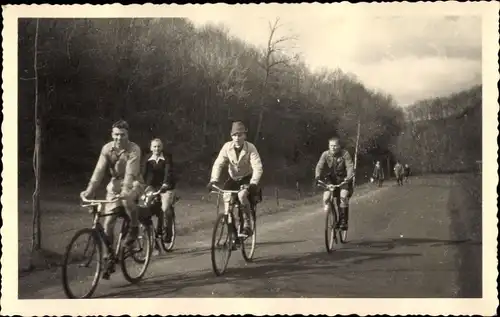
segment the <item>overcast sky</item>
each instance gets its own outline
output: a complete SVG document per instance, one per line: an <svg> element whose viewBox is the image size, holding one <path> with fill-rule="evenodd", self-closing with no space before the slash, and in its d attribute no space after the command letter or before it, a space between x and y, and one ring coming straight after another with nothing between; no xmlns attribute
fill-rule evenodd
<svg viewBox="0 0 500 317"><path fill-rule="evenodd" d="M264 45L269 34L268 21L280 17L282 26L278 36L297 35L296 45L308 65L314 70L324 67L333 68L339 67L343 70L354 73L368 88L383 90L393 95L400 105L404 106L419 99L448 94L481 82L481 19L473 16L446 17L435 15L391 16L378 15L364 11L356 14L339 12L330 6L308 5L233 6L205 6L190 10L187 16L198 26L208 22L225 24L231 34L256 45Z"/></svg>

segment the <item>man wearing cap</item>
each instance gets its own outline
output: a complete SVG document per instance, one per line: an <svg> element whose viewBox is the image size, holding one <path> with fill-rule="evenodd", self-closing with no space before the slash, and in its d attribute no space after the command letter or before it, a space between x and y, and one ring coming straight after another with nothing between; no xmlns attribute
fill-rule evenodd
<svg viewBox="0 0 500 317"><path fill-rule="evenodd" d="M104 145L101 150L99 158L86 190L80 194L87 198L93 195L95 191L102 181L107 171L111 173L111 178L106 188L106 199L111 200L118 198L117 202L106 204L106 213L122 205L125 209L130 218L130 226L127 238L126 243L130 244L135 241L138 235L138 213L137 200L144 188L144 186L140 172L141 151L139 146L129 140L128 135L129 126L127 122L121 120L113 124L111 135L112 141ZM104 218L103 226L106 233L112 243L113 239L113 230L116 219L116 216L109 216Z"/></svg>
<svg viewBox="0 0 500 317"><path fill-rule="evenodd" d="M257 187L263 173L263 168L259 153L254 145L246 140L247 130L242 122L238 121L232 123L231 135L232 141L226 142L223 146L216 159L213 166L210 181L207 187L211 189L213 184L219 182L220 174L225 165L228 164L229 179L225 183L223 188L226 190L240 190L238 197L243 210L243 228L244 234L251 235L249 224L250 201L257 193ZM231 194L224 194L224 200L225 210L228 212Z"/></svg>

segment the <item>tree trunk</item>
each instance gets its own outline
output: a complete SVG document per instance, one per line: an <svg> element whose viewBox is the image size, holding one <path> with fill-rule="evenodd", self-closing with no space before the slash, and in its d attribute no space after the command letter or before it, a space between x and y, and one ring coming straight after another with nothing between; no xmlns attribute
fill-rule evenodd
<svg viewBox="0 0 500 317"><path fill-rule="evenodd" d="M360 134L360 119L358 119L357 135L356 140L355 150L354 159L354 172L353 183L353 187L355 187L356 172L357 166L358 149Z"/></svg>
<svg viewBox="0 0 500 317"><path fill-rule="evenodd" d="M264 98L264 94L266 90L267 85L269 78L269 68L267 68L266 71L266 75L264 83L262 87L262 89L260 99L260 104L261 108L259 114L258 122L256 132L254 139L254 144L256 144L259 138L261 127L262 129L262 124L265 107L263 104Z"/></svg>
<svg viewBox="0 0 500 317"><path fill-rule="evenodd" d="M259 115L258 122L256 132L254 139L254 144L256 144L259 138L259 136L262 124L263 118L263 114L264 110L262 107L259 113Z"/></svg>
<svg viewBox="0 0 500 317"><path fill-rule="evenodd" d="M391 177L392 173L391 174L390 162L390 158L391 157L387 156L387 169L388 167L387 179L388 181Z"/></svg>
<svg viewBox="0 0 500 317"><path fill-rule="evenodd" d="M38 93L38 81L37 58L37 44L38 40L39 18L36 22L35 40L34 47L34 70L35 92L35 144L33 158L33 167L35 175L35 189L33 195L33 202L32 247L32 252L35 251L40 250L42 245L41 240L41 223L40 200L40 189L41 167L41 115L39 110Z"/></svg>

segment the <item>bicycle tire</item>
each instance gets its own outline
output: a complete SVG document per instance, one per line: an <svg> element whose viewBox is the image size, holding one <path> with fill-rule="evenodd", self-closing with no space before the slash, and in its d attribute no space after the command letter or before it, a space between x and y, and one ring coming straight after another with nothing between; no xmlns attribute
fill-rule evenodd
<svg viewBox="0 0 500 317"><path fill-rule="evenodd" d="M337 238L336 235L337 231L336 229L337 223L337 219L336 214L334 209L332 209L326 213L325 224L325 244L327 252L330 253L334 250L335 243L337 242Z"/></svg>
<svg viewBox="0 0 500 317"><path fill-rule="evenodd" d="M136 277L132 277L130 273L127 268L125 261L127 256L129 252L130 247L125 245L125 242L120 248L119 259L122 272L123 275L126 280L131 283L134 284L138 283L144 276L150 263L152 255L152 244L150 240L151 238L151 230L150 226L141 224L138 228L144 228L145 233L141 235L147 240L143 244L146 249L146 254L145 258L142 262L143 266L140 272Z"/></svg>
<svg viewBox="0 0 500 317"><path fill-rule="evenodd" d="M101 240L96 230L89 228L85 228L76 232L70 241L66 248L63 260L62 269L62 280L64 292L68 299L81 299L90 298L93 294L98 286L101 274L102 264L102 247ZM69 260L69 256L71 248L77 239L84 234L88 234L93 241L93 247L92 256L96 250L97 254L97 266L91 286L88 292L83 295L79 297L74 294L69 285L69 281L67 269Z"/></svg>
<svg viewBox="0 0 500 317"><path fill-rule="evenodd" d="M253 211L250 214L251 219L251 224L252 236L246 238L244 242L243 240L241 244L241 249L242 255L245 261L248 262L252 262L255 251L256 245L256 232L257 234L256 223L255 210L251 210ZM248 238L252 238L251 244L251 248L250 252L246 252L248 251L246 247L245 248L245 243L248 239Z"/></svg>
<svg viewBox="0 0 500 317"><path fill-rule="evenodd" d="M173 248L175 244L176 232L176 220L175 211L173 208L172 213L172 234L171 241L172 242L168 243L164 240L165 235L163 233L161 236L161 243L162 249L166 252L172 252ZM166 221L162 218L164 218L163 215L161 220L162 222L162 229L165 230L166 226Z"/></svg>
<svg viewBox="0 0 500 317"><path fill-rule="evenodd" d="M213 229L211 245L211 257L212 267L213 271L216 276L221 276L226 270L231 256L233 240L232 242L232 234L231 227L228 223L226 214L219 213L217 216L215 224ZM220 226L223 230L225 228L227 233L226 235L225 244L227 243L226 248L227 252L225 256L224 262L221 268L219 268L216 262L216 248L217 240L221 238L223 234L217 235L218 231L217 230Z"/></svg>

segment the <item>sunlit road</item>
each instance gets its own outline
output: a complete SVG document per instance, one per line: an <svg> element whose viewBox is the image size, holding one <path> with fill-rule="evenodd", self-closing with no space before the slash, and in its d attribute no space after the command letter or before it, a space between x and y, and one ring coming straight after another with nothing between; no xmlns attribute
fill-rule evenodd
<svg viewBox="0 0 500 317"><path fill-rule="evenodd" d="M324 215L319 204L300 207L289 211L259 217L257 247L253 263L246 264L239 251L233 252L226 275L217 277L212 273L209 248L211 228L178 238L175 252L154 257L144 280L136 285L128 285L118 269L109 281L101 280L94 297L312 297L481 297L481 234L476 225L481 223L481 207L470 202L460 179L465 176L434 176L411 179L411 183L399 188L390 182L363 195L354 197L351 203L349 241L330 254L326 252L324 244ZM20 298L64 298L58 271L37 273L20 281Z"/></svg>

